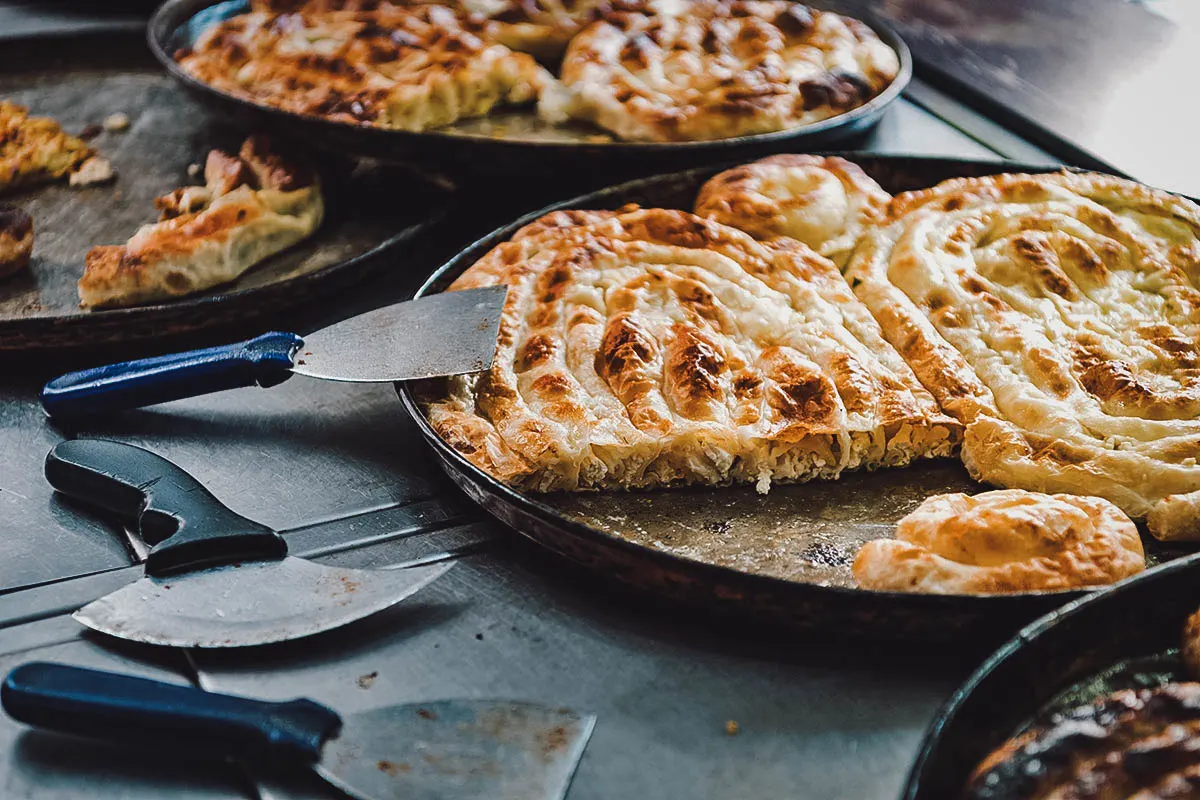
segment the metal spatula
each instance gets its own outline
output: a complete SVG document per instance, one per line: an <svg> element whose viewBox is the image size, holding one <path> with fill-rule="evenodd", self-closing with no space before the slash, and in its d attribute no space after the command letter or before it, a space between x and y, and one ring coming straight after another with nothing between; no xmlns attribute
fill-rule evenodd
<svg viewBox="0 0 1200 800"><path fill-rule="evenodd" d="M594 726L594 716L525 702L501 700L451 700L394 706L344 716L308 699L266 702L128 676L58 664L33 662L14 669L5 680L0 695L5 711L17 721L51 730L146 748L169 746L195 756L236 760L283 769L315 769L323 778L352 797L373 800L562 800Z"/></svg>
<svg viewBox="0 0 1200 800"><path fill-rule="evenodd" d="M295 639L336 628L397 604L443 574L451 565L436 564L400 570L369 570L336 568L289 556L285 540L276 532L225 507L185 470L152 452L124 443L93 439L60 442L46 457L46 477L55 489L79 501L104 509L138 525L143 540L154 544L146 560L144 577L79 609L74 618L97 631L143 643L185 647L242 647Z"/></svg>
<svg viewBox="0 0 1200 800"><path fill-rule="evenodd" d="M491 367L507 286L496 286L434 295L377 309L348 319L301 338L294 333L274 332L234 344L115 364L67 374L49 381L42 391L43 408L53 417L74 417L133 408L229 389L256 385L273 387L295 374L330 380L356 382L393 382L482 371Z"/></svg>

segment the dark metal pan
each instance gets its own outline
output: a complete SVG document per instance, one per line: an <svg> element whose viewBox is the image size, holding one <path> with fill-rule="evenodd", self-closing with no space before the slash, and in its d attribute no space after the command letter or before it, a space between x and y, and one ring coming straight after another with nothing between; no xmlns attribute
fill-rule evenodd
<svg viewBox="0 0 1200 800"><path fill-rule="evenodd" d="M859 108L823 121L785 131L704 142L662 143L597 142L598 128L541 125L529 109L490 115L484 120L470 120L434 131L415 133L337 122L271 108L228 95L191 76L174 61L173 53L192 44L204 30L222 20L247 10L247 0L167 0L152 17L148 30L150 47L171 75L199 99L221 114L278 130L334 152L435 166L452 174L552 174L565 169L584 170L617 177L666 171L720 161L747 158L772 152L822 148L866 134L873 127L911 79L912 63L908 47L892 30L874 20L870 23L881 39L899 53L902 70L885 91Z"/></svg>
<svg viewBox="0 0 1200 800"><path fill-rule="evenodd" d="M1188 678L1177 653L1185 619L1200 607L1200 556L1179 560L1072 603L1032 623L990 657L945 704L927 732L902 795L903 800L945 800L959 796L974 768L986 755L1027 724L1047 714L1084 704L1119 689L1150 687Z"/></svg>
<svg viewBox="0 0 1200 800"><path fill-rule="evenodd" d="M291 309L357 281L395 257L436 219L448 201L447 193L397 167L350 176L342 163L327 157L319 164L326 197L326 220L315 236L263 262L230 284L172 302L89 312L79 310L75 284L82 272L86 251L95 245L124 243L140 226L155 219L154 197L195 181L187 173L188 165L201 160L212 146L236 149L250 129L217 125L161 70L147 49L141 31L5 42L0 49L0 97L30 106L34 114L55 117L72 133L99 123L112 113L123 112L133 123L125 132L102 132L94 143L113 163L119 175L116 184L76 189L57 184L6 194L0 202L18 204L33 216L36 240L31 268L0 282L0 352L84 346L91 348L225 327Z"/></svg>
<svg viewBox="0 0 1200 800"><path fill-rule="evenodd" d="M1005 596L939 596L873 592L856 589L849 568L860 543L891 535L893 524L930 494L979 490L958 461L926 462L906 469L846 475L839 481L773 487L768 496L758 496L751 487L658 490L648 492L533 495L514 491L470 464L435 433L418 409L408 387L398 386L401 398L445 471L476 502L517 531L558 553L625 582L677 599L750 614L801 628L884 637L973 640L996 643L1036 617L1078 596L1080 592L1034 593ZM558 208L616 208L626 203L689 209L701 184L725 165L642 179L558 203L501 228L467 248L433 274L417 295L440 291L488 251L535 217ZM952 177L985 175L1003 171L1043 172L1047 169L1008 162L984 162L937 158L845 154L892 192L923 188ZM1152 560L1178 555L1149 544Z"/></svg>

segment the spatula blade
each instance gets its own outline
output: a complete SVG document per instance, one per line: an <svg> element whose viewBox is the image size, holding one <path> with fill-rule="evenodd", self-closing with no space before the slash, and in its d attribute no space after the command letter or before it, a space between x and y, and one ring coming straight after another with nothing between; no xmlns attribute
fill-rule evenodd
<svg viewBox="0 0 1200 800"><path fill-rule="evenodd" d="M478 700L450 700L388 707L347 716L339 735L325 744L317 770L332 783L353 797L372 800L562 800L594 727L595 716L518 701Z"/></svg>
<svg viewBox="0 0 1200 800"><path fill-rule="evenodd" d="M296 639L330 630L390 607L408 597L443 574L452 564L443 563L398 570L364 570L333 568L290 556L280 561L251 562L163 578L145 577L81 608L73 615L79 622L95 630L123 639L164 646L212 648L252 646Z"/></svg>
<svg viewBox="0 0 1200 800"><path fill-rule="evenodd" d="M377 309L337 323L304 337L304 344L295 357L293 372L323 379L354 382L385 382L478 372L490 367L495 353L496 343L507 287L494 286L433 295Z"/></svg>

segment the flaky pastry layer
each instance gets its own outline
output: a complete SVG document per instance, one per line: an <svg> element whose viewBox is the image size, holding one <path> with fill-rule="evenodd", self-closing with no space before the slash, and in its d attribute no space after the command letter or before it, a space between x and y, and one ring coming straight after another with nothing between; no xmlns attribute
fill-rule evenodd
<svg viewBox="0 0 1200 800"><path fill-rule="evenodd" d="M870 541L859 550L852 569L859 587L877 590L945 594L987 594L1058 590L1107 585L1145 569L1144 550L1135 524L1112 503L1097 497L1050 495L1020 490L997 490L970 496L959 493L931 496L898 523L895 538Z"/></svg>
<svg viewBox="0 0 1200 800"><path fill-rule="evenodd" d="M1105 497L1136 519L1147 519L1152 532L1163 538L1200 538L1200 206L1129 181L1096 174L1059 173L1043 175L1005 175L948 181L932 189L899 195L892 201L882 227L866 231L845 272L858 297L871 309L889 339L945 410L968 426L962 456L974 478L1000 486Z"/></svg>
<svg viewBox="0 0 1200 800"><path fill-rule="evenodd" d="M744 233L676 210L629 208L613 212L557 212L492 250L453 284L452 290L506 283L510 287L494 365L483 374L430 382L417 391L423 407L437 433L481 469L510 484L533 491L636 488L692 483L715 485L754 481L764 492L771 482L834 478L846 469L904 465L918 458L953 454L961 432L958 424L941 413L831 263L796 241L759 242Z"/></svg>
<svg viewBox="0 0 1200 800"><path fill-rule="evenodd" d="M786 236L799 240L840 265L845 264L862 234L881 219L891 196L857 165L842 158L783 153L719 173L704 184L696 200L695 212L699 215L741 229L760 239Z"/></svg>
<svg viewBox="0 0 1200 800"><path fill-rule="evenodd" d="M157 199L156 204L161 211L161 221L141 227L125 245L93 247L87 254L85 271L78 284L81 305L87 308L128 305L178 297L234 280L256 264L310 236L319 227L324 211L320 186L314 174L282 159L264 138L248 138L237 157L215 150L210 152L205 167L205 186L184 187Z"/></svg>
<svg viewBox="0 0 1200 800"><path fill-rule="evenodd" d="M481 21L439 5L397 6L385 3L372 10L305 10L289 13L257 11L227 19L203 33L192 50L175 54L179 64L192 75L220 90L248 100L305 115L409 131L422 131L441 127L461 119L483 115L498 105L532 103L549 76L530 56L481 39Z"/></svg>
<svg viewBox="0 0 1200 800"><path fill-rule="evenodd" d="M547 88L539 102L539 114L553 123L573 119L591 122L625 140L666 142L716 139L778 131L818 121L860 106L884 90L899 72L898 57L870 28L856 20L782 0L700 0L680 14L613 13L587 27L571 40L563 61L559 82Z"/></svg>

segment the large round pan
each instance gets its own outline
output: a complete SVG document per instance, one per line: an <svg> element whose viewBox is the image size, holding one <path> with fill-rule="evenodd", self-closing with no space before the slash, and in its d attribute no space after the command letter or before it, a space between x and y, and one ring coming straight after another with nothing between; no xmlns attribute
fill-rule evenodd
<svg viewBox="0 0 1200 800"><path fill-rule="evenodd" d="M546 174L569 168L627 176L650 171L658 172L788 150L824 148L866 133L900 94L912 76L911 54L903 41L891 29L872 20L870 24L882 40L898 52L902 69L887 90L862 106L832 118L786 131L701 142L665 143L597 142L598 128L540 125L531 109L489 115L485 121L473 120L433 131L417 133L332 121L271 108L226 94L191 76L176 63L172 55L180 48L191 46L203 31L222 20L247 10L247 0L167 0L152 17L148 29L149 45L170 74L198 98L218 112L258 126L269 127L339 153L432 165L457 173Z"/></svg>
<svg viewBox="0 0 1200 800"><path fill-rule="evenodd" d="M958 797L978 762L1026 724L1049 713L1085 704L1119 689L1149 687L1176 680L1189 680L1178 654L1184 620L1200 606L1200 557L1189 557L1136 577L1114 588L1071 603L1028 626L991 656L946 703L928 730L902 795L903 800L941 800Z"/></svg>
<svg viewBox="0 0 1200 800"><path fill-rule="evenodd" d="M894 523L930 494L980 489L957 461L928 462L905 469L846 475L839 481L776 486L763 498L751 488L677 489L627 493L524 494L504 485L471 464L436 434L418 409L408 388L397 386L404 403L445 471L469 496L513 529L570 559L629 583L676 599L745 612L798 627L883 637L1000 641L1031 620L1079 595L1075 592L1033 593L1005 596L941 596L871 592L855 588L849 567L861 542L891 536ZM564 208L615 208L630 203L689 209L702 182L724 167L711 167L635 181L556 204L504 226L464 250L432 275L417 295L440 291L494 246L510 237L517 228L549 210ZM1016 163L851 154L847 155L892 192L927 187L950 177L987 175L1003 171L1046 171ZM1150 542L1151 560L1178 555L1158 550Z"/></svg>

